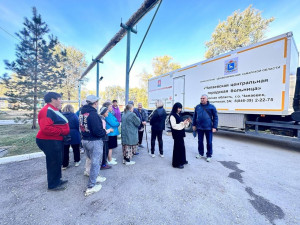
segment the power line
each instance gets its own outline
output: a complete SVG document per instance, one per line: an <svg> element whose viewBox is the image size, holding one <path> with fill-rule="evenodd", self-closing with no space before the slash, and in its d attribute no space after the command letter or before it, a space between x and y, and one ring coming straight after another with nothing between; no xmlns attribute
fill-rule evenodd
<svg viewBox="0 0 300 225"><path fill-rule="evenodd" d="M19 41L20 41L20 39L10 33L0 26L0 30L1 29L9 35L15 39Z"/></svg>

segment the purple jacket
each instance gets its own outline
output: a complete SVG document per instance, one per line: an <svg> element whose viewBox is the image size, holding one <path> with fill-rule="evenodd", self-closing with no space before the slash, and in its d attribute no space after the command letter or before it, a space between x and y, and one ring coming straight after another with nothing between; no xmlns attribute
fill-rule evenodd
<svg viewBox="0 0 300 225"><path fill-rule="evenodd" d="M113 105L114 115L117 119L119 123L120 121L121 123L121 113L118 106L115 108Z"/></svg>

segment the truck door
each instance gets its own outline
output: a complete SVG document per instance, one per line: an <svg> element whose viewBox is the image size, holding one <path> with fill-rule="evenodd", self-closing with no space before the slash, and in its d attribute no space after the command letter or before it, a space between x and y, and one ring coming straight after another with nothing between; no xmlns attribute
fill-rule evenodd
<svg viewBox="0 0 300 225"><path fill-rule="evenodd" d="M180 76L182 77L177 77L173 79L173 104L175 104L177 102L181 103L183 106L183 110L184 108L184 103L185 85L185 76Z"/></svg>

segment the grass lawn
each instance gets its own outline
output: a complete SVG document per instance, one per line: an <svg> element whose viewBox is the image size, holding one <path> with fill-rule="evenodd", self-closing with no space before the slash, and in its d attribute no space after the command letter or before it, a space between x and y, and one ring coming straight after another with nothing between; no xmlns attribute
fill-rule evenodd
<svg viewBox="0 0 300 225"><path fill-rule="evenodd" d="M36 152L40 151L36 144L35 139L38 129L32 130L31 128L31 124L22 124L18 125L0 125L0 148L3 148L8 150L8 154L5 155L5 157L8 156L18 155Z"/></svg>
<svg viewBox="0 0 300 225"><path fill-rule="evenodd" d="M25 118L27 118L23 115L29 112L25 111L21 111L7 110L3 111L5 110L0 110L0 120L13 120L18 117L23 118L21 119Z"/></svg>

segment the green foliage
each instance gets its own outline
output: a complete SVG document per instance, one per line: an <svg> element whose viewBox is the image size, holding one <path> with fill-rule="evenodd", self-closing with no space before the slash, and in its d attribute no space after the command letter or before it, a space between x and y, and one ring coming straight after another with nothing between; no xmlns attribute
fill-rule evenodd
<svg viewBox="0 0 300 225"><path fill-rule="evenodd" d="M125 89L120 86L113 85L115 86L107 86L105 89L105 91L100 93L101 98L101 102L104 102L108 100L112 101L112 100L116 99L118 102L118 103L123 105L125 102ZM141 102L145 108L148 104L147 101L147 90L143 88L130 88L129 91L129 99L135 102L136 105L138 103Z"/></svg>
<svg viewBox="0 0 300 225"><path fill-rule="evenodd" d="M71 46L66 47L66 46L61 45L57 45L55 48L55 55L57 55L62 58L58 64L60 68L59 67L59 71L64 71L65 73L65 78L63 79L62 86L61 88L57 90L57 92L62 93L64 98L65 99L69 100L74 99L78 97L78 81L80 78L84 70L87 65L87 63L85 59L85 54L83 53L79 50ZM87 83L87 78L84 78L82 82L82 86L86 81ZM67 54L63 55L62 56L61 52L65 52Z"/></svg>
<svg viewBox="0 0 300 225"><path fill-rule="evenodd" d="M7 92L7 88L6 88L5 84L0 82L0 97L3 97L6 92Z"/></svg>
<svg viewBox="0 0 300 225"><path fill-rule="evenodd" d="M25 18L24 27L17 35L21 41L16 48L16 60L12 62L4 61L8 70L13 71L16 75L15 77L9 76L7 73L1 78L8 90L4 94L9 97L9 102L13 104L13 110L25 110L32 111L27 116L33 119L32 129L36 129L37 109L38 100L43 98L44 94L49 91L55 89L61 85L64 77L64 71L58 70L57 62L59 62L59 57L54 54L55 47L58 43L58 39L49 34L48 43L45 38L49 31L47 24L43 22L40 14L38 14L36 8L33 8L33 16L31 20Z"/></svg>
<svg viewBox="0 0 300 225"><path fill-rule="evenodd" d="M143 107L143 108L147 108L148 106L148 96L147 96L148 94L146 89L140 88L131 88L129 91L129 99L133 101L134 101L135 105L136 108L138 103L142 103Z"/></svg>
<svg viewBox="0 0 300 225"><path fill-rule="evenodd" d="M110 100L110 101L114 100L114 99L118 101L119 104L124 104L125 100L125 89L120 86L114 85L112 86L107 86L105 89L105 91L100 93L101 98L103 101Z"/></svg>
<svg viewBox="0 0 300 225"><path fill-rule="evenodd" d="M242 47L247 46L251 44L256 43L264 39L264 35L269 25L274 19L273 17L269 19L264 19L261 14L261 11L254 8L252 8L252 4L242 12L238 10L228 17L226 21L219 22L213 33L210 41L206 43L207 50L205 54L205 58L210 58L236 49Z"/></svg>
<svg viewBox="0 0 300 225"><path fill-rule="evenodd" d="M172 71L177 69L181 68L180 64L171 62L173 59L173 57L166 55L164 56L160 56L153 58L152 63L152 65L155 76L161 75Z"/></svg>

